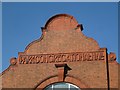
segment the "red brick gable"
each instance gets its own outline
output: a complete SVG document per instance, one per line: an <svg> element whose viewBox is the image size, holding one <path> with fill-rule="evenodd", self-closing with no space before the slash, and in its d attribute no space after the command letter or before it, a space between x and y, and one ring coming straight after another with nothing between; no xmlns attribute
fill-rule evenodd
<svg viewBox="0 0 120 90"><path fill-rule="evenodd" d="M93 39L85 36L82 32L82 25L79 25L77 21L76 21L74 17L66 14L59 14L57 15L56 15L49 19L45 25L46 26L42 28L42 35L40 39L36 40L31 43L26 47L25 52L27 54L33 54L50 53L59 53L74 52L78 52L95 51L100 49L100 48L97 42Z"/></svg>

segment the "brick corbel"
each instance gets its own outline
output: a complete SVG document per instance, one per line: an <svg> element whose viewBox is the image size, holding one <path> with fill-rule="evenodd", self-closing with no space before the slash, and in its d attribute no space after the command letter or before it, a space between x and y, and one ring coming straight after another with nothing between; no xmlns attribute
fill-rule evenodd
<svg viewBox="0 0 120 90"><path fill-rule="evenodd" d="M72 70L66 65L68 64L55 64L55 66L58 70L58 81L64 81L66 75L68 70Z"/></svg>

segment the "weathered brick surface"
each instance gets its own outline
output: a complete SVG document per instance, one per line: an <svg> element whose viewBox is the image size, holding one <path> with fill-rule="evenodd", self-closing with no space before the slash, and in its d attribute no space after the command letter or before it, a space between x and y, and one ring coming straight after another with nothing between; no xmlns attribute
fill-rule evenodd
<svg viewBox="0 0 120 90"><path fill-rule="evenodd" d="M71 52L79 52L94 51L99 49L99 45L98 44L94 39L86 37L87 36L84 36L82 32L80 27L79 27L75 30L74 30L77 26L78 24L76 20L72 17L72 18L67 15L64 16L60 15L62 16L54 17L53 17L51 21L49 21L45 28L46 33L42 35L43 36L39 39L29 44L26 48L25 53L28 54L32 54L49 53L63 53L68 52L66 53ZM68 20L69 19L70 20L64 21L66 20L66 16ZM67 30L65 27L68 27ZM67 23L67 26L66 25Z"/></svg>
<svg viewBox="0 0 120 90"><path fill-rule="evenodd" d="M119 77L118 76L120 76L120 75L118 75L118 68L120 65L118 63L114 62L115 63L109 63L109 67L110 79L110 85L111 89L113 87L118 87L119 83L118 85L118 82Z"/></svg>
<svg viewBox="0 0 120 90"><path fill-rule="evenodd" d="M35 41L34 41L27 46L24 52L20 52L26 55L37 54L41 54L60 53L79 52L88 52L100 50L100 48L98 44L94 39L86 37L82 33L81 27L78 27L75 31L75 29L78 25L78 24L74 17L64 14L60 14L50 18L43 29L43 34L41 38ZM51 83L59 82L59 76L61 81L64 77L57 74L59 69L55 67L55 63L49 63L29 64L19 64L18 61L17 61L17 65L15 60L17 60L19 60L14 58L14 60L11 60L11 65L7 70L3 72L0 78L2 78L2 84L3 88L34 88L41 87L43 88ZM63 62L72 70L69 70L65 76L64 82L65 81L66 82L72 83L82 88L107 88L107 75L106 60L103 60L99 61L89 61L69 62ZM109 62L110 83L110 88L118 88L118 64L116 63L110 63L113 61ZM63 69L62 72L63 74Z"/></svg>
<svg viewBox="0 0 120 90"><path fill-rule="evenodd" d="M10 67L12 68L4 74L2 75L3 81L2 80L3 86L3 87L20 88L32 88L34 87L44 79L45 79L51 76L56 75L58 74L57 67L56 69L54 64L46 64L30 65L26 65L22 64L22 65ZM83 83L91 88L99 88L97 87L103 88L107 88L107 80L106 65L104 61L86 61L82 62L75 62L67 63L68 65L72 70L68 71L68 75L71 75L75 77L80 79L82 83ZM110 84L111 88L119 87L118 86L118 65L114 64L115 63L110 63Z"/></svg>

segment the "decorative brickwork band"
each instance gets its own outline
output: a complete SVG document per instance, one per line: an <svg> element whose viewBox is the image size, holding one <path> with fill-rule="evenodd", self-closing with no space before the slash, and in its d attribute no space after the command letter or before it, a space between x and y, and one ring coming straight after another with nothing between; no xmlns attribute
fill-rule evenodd
<svg viewBox="0 0 120 90"><path fill-rule="evenodd" d="M94 61L103 60L107 59L105 57L106 55L107 54L103 53L107 51L104 49L102 50L100 50L92 52L78 52L66 53L62 53L48 54L42 54L28 55L25 54L19 55L18 63L21 64L33 64L48 63L52 63L67 62L72 62L87 61Z"/></svg>

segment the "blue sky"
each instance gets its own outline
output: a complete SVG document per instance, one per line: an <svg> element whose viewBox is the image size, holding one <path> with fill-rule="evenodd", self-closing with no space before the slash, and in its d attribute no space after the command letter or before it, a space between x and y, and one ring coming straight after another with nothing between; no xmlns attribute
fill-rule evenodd
<svg viewBox="0 0 120 90"><path fill-rule="evenodd" d="M41 2L37 3L33 3L27 2L25 3L2 3L2 70L5 70L9 65L9 59L12 57L18 57L18 52L23 52L25 48L30 42L39 38L40 38L41 34L41 27L43 27L48 19L52 16L56 14L63 13L69 14L75 17L77 20L79 24L83 24L84 29L83 32L86 36L94 38L99 44L101 48L103 47L107 47L108 51L108 53L111 52L115 52L117 56L117 62L118 60L118 3L116 2L107 2L102 3L98 2L98 3L89 2L82 3L84 2L69 3L71 2L57 3L52 3L54 2L47 3L49 2L43 3Z"/></svg>

